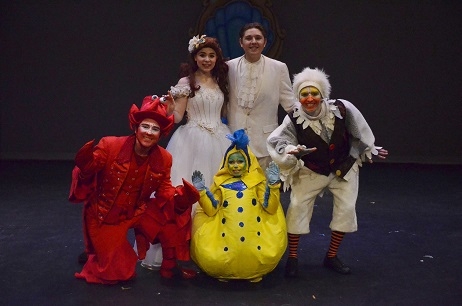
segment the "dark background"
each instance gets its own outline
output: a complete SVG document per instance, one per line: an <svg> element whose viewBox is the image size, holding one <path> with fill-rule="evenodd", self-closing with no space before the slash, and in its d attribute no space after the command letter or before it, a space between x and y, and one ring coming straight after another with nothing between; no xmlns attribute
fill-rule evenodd
<svg viewBox="0 0 462 306"><path fill-rule="evenodd" d="M74 154L87 140L107 135L124 135L129 133L127 114L132 103L140 104L143 96L163 93L177 82L178 65L186 59L190 31L195 28L203 9L201 0L92 1L88 0L36 1L0 1L0 247L0 299L4 305L374 305L460 305L462 300L461 264L462 170L461 77L461 1L389 0L378 1L330 0L282 0L268 1L286 34L280 59L287 64L292 75L307 66L324 68L331 77L332 97L349 99L362 111L376 135L377 143L389 149L391 154L387 162L364 165L361 171L361 185L357 204L359 231L346 237L340 251L342 259L353 268L353 274L345 277L323 268L322 261L329 244L332 197L327 195L317 200L311 234L302 237L299 252L300 278L293 280L284 277L285 256L276 269L259 283L222 283L202 275L194 281L163 282L157 272L137 267L137 280L127 286L98 286L74 279L73 274L81 269L76 257L83 249L81 221L82 205L70 205L67 199ZM287 208L289 193L282 193L282 207Z"/></svg>
<svg viewBox="0 0 462 306"><path fill-rule="evenodd" d="M190 29L194 29L203 9L202 1L110 1L106 0L30 1L0 1L0 93L1 121L0 157L4 159L71 160L79 147L88 140L106 135L124 135L129 133L127 114L132 103L140 104L144 96L164 93L177 82L179 64L186 59ZM409 163L462 164L461 83L461 25L462 1L403 1L317 1L281 0L269 2L280 26L286 33L280 60L286 62L292 75L307 66L324 68L329 75L333 88L331 97L348 99L360 109L375 133L377 145L385 146L392 153L387 162Z"/></svg>

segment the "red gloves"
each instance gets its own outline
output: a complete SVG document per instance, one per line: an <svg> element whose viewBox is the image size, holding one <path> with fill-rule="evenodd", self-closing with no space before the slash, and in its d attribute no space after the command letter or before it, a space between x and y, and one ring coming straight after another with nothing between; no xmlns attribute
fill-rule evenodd
<svg viewBox="0 0 462 306"><path fill-rule="evenodd" d="M78 168L80 169L81 173L81 178L85 179L92 175L92 166L94 158L93 157L93 150L95 140L93 139L80 148L76 155L75 159L75 163Z"/></svg>
<svg viewBox="0 0 462 306"><path fill-rule="evenodd" d="M195 187L182 178L183 184L176 187L176 193L174 197L175 211L179 214L181 214L194 204L194 203L198 201L200 197L199 193Z"/></svg>

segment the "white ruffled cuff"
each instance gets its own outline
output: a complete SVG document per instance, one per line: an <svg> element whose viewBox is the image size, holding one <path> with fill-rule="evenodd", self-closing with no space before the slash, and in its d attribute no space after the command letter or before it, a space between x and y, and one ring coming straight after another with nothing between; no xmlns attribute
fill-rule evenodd
<svg viewBox="0 0 462 306"><path fill-rule="evenodd" d="M361 154L357 161L360 166L362 166L362 162L367 161L365 160L370 160L372 159L372 155L378 155L378 150L381 149L382 149L382 147L374 146L372 149L368 148Z"/></svg>
<svg viewBox="0 0 462 306"><path fill-rule="evenodd" d="M286 153L293 150L297 147L293 145L287 145L284 153L280 155L281 159L279 160L280 174L281 181L283 182L283 191L287 191L292 184L293 184L294 176L304 165L303 160L297 158L292 154Z"/></svg>

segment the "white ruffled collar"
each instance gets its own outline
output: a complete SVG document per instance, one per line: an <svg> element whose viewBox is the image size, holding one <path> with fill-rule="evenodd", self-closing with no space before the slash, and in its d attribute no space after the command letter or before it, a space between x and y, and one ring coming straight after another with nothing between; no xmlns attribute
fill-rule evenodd
<svg viewBox="0 0 462 306"><path fill-rule="evenodd" d="M250 62L243 56L238 64L238 91L237 95L238 101L238 105L241 107L251 109L254 107L254 103L258 95L260 90L261 78L264 66L264 58L262 55L259 60L255 62Z"/></svg>
<svg viewBox="0 0 462 306"><path fill-rule="evenodd" d="M335 122L335 117L342 118L338 107L326 101L323 101L321 112L318 116L311 116L304 112L301 105L299 105L294 109L293 117L296 118L296 123L302 125L303 129L310 127L317 135L321 135L323 125L329 130L329 134L333 133Z"/></svg>

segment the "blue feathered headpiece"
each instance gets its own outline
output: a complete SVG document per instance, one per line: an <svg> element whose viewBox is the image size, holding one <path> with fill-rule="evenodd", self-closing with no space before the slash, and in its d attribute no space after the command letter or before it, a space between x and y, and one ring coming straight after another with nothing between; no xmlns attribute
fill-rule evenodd
<svg viewBox="0 0 462 306"><path fill-rule="evenodd" d="M239 129L241 130L236 130L232 135L227 133L226 138L230 140L231 140L232 143L225 153L224 156L223 163L221 167L222 168L225 166L227 153L228 154L234 147L238 150L242 150L245 154L247 158L249 164L248 165L248 169L250 169L251 160L248 151L249 138L244 129Z"/></svg>

